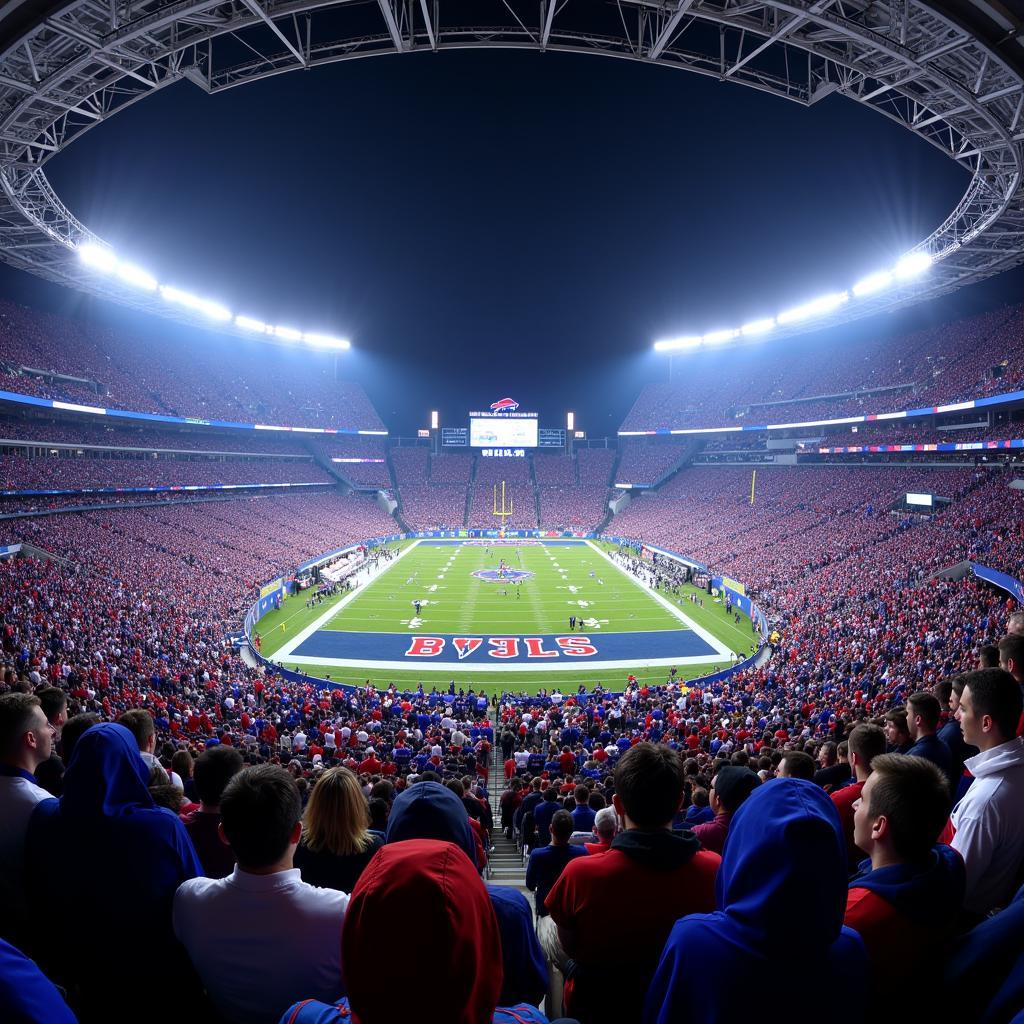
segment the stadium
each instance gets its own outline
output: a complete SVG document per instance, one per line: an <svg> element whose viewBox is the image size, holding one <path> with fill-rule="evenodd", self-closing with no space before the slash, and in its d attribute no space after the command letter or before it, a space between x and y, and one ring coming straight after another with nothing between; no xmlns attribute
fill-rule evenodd
<svg viewBox="0 0 1024 1024"><path fill-rule="evenodd" d="M14 0L0 14L0 1021L46 1024L189 1020L205 1024L684 1024L797 1012L850 1024L893 1019L1024 1024L1024 12L1018 2L739 0L419 0Z"/></svg>

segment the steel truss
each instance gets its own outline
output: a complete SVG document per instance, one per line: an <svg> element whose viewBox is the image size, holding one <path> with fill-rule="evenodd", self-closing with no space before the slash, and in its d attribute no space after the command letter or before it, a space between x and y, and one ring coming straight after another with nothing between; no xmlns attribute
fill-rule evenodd
<svg viewBox="0 0 1024 1024"><path fill-rule="evenodd" d="M81 135L137 101L182 78L211 94L288 71L373 55L488 47L592 54L654 63L741 84L808 106L835 92L871 107L935 146L970 172L970 184L954 211L920 246L937 260L931 272L918 281L847 303L826 317L776 328L776 336L821 327L940 295L1024 262L1024 188L1022 182L1024 79L1002 45L997 47L932 6L913 0L655 0L538 0L163 0L75 0L0 43L0 259L41 276L176 319L197 323L201 316L91 271L73 254L76 244L97 238L63 205L43 173L47 161ZM1021 25L999 27L1011 40Z"/></svg>

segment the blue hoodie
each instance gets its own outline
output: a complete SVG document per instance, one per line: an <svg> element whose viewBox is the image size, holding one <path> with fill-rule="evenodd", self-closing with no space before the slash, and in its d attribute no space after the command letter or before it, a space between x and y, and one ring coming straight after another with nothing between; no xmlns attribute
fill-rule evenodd
<svg viewBox="0 0 1024 1024"><path fill-rule="evenodd" d="M0 1019L7 1024L77 1024L76 1019L56 988L42 973L33 961L5 941L0 940Z"/></svg>
<svg viewBox="0 0 1024 1024"><path fill-rule="evenodd" d="M751 1013L751 993L774 991L785 977L799 984L802 1006L830 1006L830 1020L837 1024L862 1021L867 958L859 936L843 926L846 891L846 848L837 812L823 789L805 780L782 778L767 782L754 791L733 816L716 882L717 912L680 918L671 932L647 996L644 1024L715 1024L746 1019Z"/></svg>
<svg viewBox="0 0 1024 1024"><path fill-rule="evenodd" d="M486 884L498 923L503 951L504 981L498 1005L507 1007L522 1003L538 1004L545 996L548 980L546 961L534 927L532 910L525 896L515 888ZM388 819L386 842L390 843L413 839L430 839L456 843L476 865L476 842L464 804L450 789L436 782L420 782L409 787L395 799Z"/></svg>
<svg viewBox="0 0 1024 1024"><path fill-rule="evenodd" d="M87 989L94 985L97 998L109 992L111 964L117 964L118 994L128 999L126 988L136 983L152 993L151 979L154 963L170 978L178 963L188 964L171 931L171 909L174 892L183 881L202 875L202 868L184 826L172 811L156 806L148 790L149 770L141 758L134 736L122 725L103 723L88 729L77 743L65 773L63 794L59 801L45 801L37 806L29 825L26 853L28 891L47 926L47 947L64 946L60 960ZM79 879L71 897L57 879Z"/></svg>

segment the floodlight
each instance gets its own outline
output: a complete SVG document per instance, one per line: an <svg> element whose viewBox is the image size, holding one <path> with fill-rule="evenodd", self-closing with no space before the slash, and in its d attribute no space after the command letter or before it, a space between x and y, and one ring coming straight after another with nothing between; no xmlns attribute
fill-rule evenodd
<svg viewBox="0 0 1024 1024"><path fill-rule="evenodd" d="M296 329L280 325L273 328L273 332L275 336L288 341L298 341L302 339L302 332Z"/></svg>
<svg viewBox="0 0 1024 1024"><path fill-rule="evenodd" d="M849 292L843 292L831 293L780 313L777 318L778 324L785 324L809 318L830 312L849 300Z"/></svg>
<svg viewBox="0 0 1024 1024"><path fill-rule="evenodd" d="M762 318L743 325L740 329L740 334L747 336L755 335L765 333L771 330L775 327L775 318Z"/></svg>
<svg viewBox="0 0 1024 1024"><path fill-rule="evenodd" d="M901 258L894 269L895 275L901 279L908 279L919 275L929 269L933 262L932 255L922 250L906 254Z"/></svg>
<svg viewBox="0 0 1024 1024"><path fill-rule="evenodd" d="M574 431L575 427L575 415L573 411L569 411L567 414L567 430L570 432Z"/></svg>
<svg viewBox="0 0 1024 1024"><path fill-rule="evenodd" d="M852 292L857 297L863 297L872 294L890 286L893 280L893 274L888 271L880 271L868 275L853 286Z"/></svg>
<svg viewBox="0 0 1024 1024"><path fill-rule="evenodd" d="M439 427L439 412L435 410L430 412L430 428L436 431Z"/></svg>
<svg viewBox="0 0 1024 1024"><path fill-rule="evenodd" d="M698 347L702 342L701 336L688 336L669 340L663 340L655 342L654 347L655 351L668 351L692 349Z"/></svg>
<svg viewBox="0 0 1024 1024"><path fill-rule="evenodd" d="M133 264L119 262L116 267L117 276L126 283L148 291L155 291L158 286L157 280L145 270Z"/></svg>
<svg viewBox="0 0 1024 1024"><path fill-rule="evenodd" d="M232 314L224 307L214 302L198 297L179 289L170 286L162 285L159 291L165 300L203 313L212 319L225 321L232 319Z"/></svg>
<svg viewBox="0 0 1024 1024"><path fill-rule="evenodd" d="M351 344L349 340L312 332L303 332L302 339L305 343L315 347L334 349L346 350L350 348Z"/></svg>
<svg viewBox="0 0 1024 1024"><path fill-rule="evenodd" d="M737 335L738 331L734 329L722 329L703 334L703 342L710 345L719 344L734 339Z"/></svg>
<svg viewBox="0 0 1024 1024"><path fill-rule="evenodd" d="M267 333L270 329L268 325L262 321L242 315L235 316L235 325L245 330L252 331L258 333Z"/></svg>
<svg viewBox="0 0 1024 1024"><path fill-rule="evenodd" d="M102 272L109 273L113 271L117 265L117 258L111 249L91 243L83 243L77 247L79 258L87 265Z"/></svg>

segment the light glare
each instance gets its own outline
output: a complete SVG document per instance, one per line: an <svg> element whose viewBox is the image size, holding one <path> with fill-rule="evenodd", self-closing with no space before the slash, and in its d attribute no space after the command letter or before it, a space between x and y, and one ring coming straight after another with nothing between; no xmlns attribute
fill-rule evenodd
<svg viewBox="0 0 1024 1024"><path fill-rule="evenodd" d="M149 291L155 291L158 286L157 280L145 270L132 264L122 262L117 265L116 270L117 276L127 284Z"/></svg>
<svg viewBox="0 0 1024 1024"><path fill-rule="evenodd" d="M893 279L892 273L888 271L881 271L870 274L854 285L852 290L854 295L858 297L866 296L872 294L890 286Z"/></svg>
<svg viewBox="0 0 1024 1024"><path fill-rule="evenodd" d="M235 324L240 328L258 333L267 333L269 329L268 325L262 321L242 315L235 316Z"/></svg>
<svg viewBox="0 0 1024 1024"><path fill-rule="evenodd" d="M844 291L825 295L780 313L777 318L778 324L785 324L824 314L837 308L848 300L850 294Z"/></svg>
<svg viewBox="0 0 1024 1024"><path fill-rule="evenodd" d="M738 332L734 329L722 329L706 333L703 337L703 343L711 345L719 344L735 338Z"/></svg>
<svg viewBox="0 0 1024 1024"><path fill-rule="evenodd" d="M77 251L81 260L87 265L102 272L109 273L113 271L117 265L117 259L112 250L92 243L86 243L78 246Z"/></svg>
<svg viewBox="0 0 1024 1024"><path fill-rule="evenodd" d="M656 351L665 351L682 350L696 348L701 344L702 340L701 336L687 336L675 339L668 339L655 342L654 347Z"/></svg>
<svg viewBox="0 0 1024 1024"><path fill-rule="evenodd" d="M771 330L775 327L775 318L764 318L747 323L740 328L740 333L745 336L755 335L765 333Z"/></svg>
<svg viewBox="0 0 1024 1024"><path fill-rule="evenodd" d="M346 339L331 336L313 332L306 332L302 334L302 339L305 343L315 347L345 350L351 348L351 343Z"/></svg>
<svg viewBox="0 0 1024 1024"><path fill-rule="evenodd" d="M302 339L302 332L290 327L278 325L274 328L273 332L275 336L287 341L298 341Z"/></svg>
<svg viewBox="0 0 1024 1024"><path fill-rule="evenodd" d="M204 299L174 287L163 285L160 289L160 293L165 300L200 312L214 320L224 321L232 319L232 315L228 309L212 301Z"/></svg>
<svg viewBox="0 0 1024 1024"><path fill-rule="evenodd" d="M913 278L929 269L933 262L931 255L923 251L918 251L907 254L901 258L894 269L896 276L901 279Z"/></svg>

